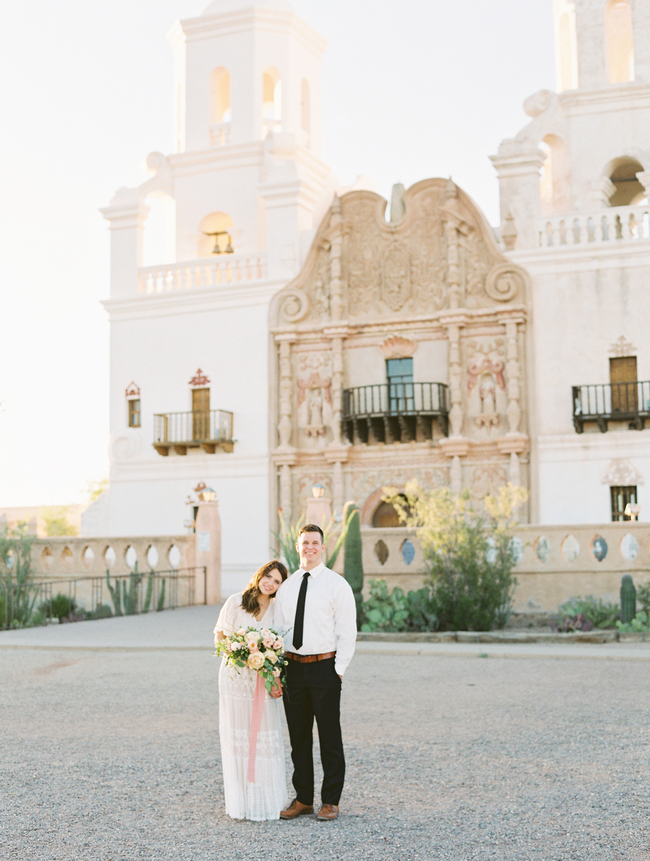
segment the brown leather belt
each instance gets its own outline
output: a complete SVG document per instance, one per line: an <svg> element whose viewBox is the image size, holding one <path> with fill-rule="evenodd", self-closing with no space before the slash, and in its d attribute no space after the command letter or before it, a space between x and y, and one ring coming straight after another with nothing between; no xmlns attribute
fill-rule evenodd
<svg viewBox="0 0 650 861"><path fill-rule="evenodd" d="M333 651L327 653L311 655L301 655L290 652L285 653L288 659L302 663L309 663L334 658L337 652Z"/></svg>

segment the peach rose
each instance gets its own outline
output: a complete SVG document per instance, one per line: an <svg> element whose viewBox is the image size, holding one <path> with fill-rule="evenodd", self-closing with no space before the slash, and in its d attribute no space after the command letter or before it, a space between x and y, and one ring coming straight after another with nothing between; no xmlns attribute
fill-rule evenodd
<svg viewBox="0 0 650 861"><path fill-rule="evenodd" d="M249 655L247 662L247 666L253 670L257 670L261 669L264 663L264 657L261 653L257 652Z"/></svg>

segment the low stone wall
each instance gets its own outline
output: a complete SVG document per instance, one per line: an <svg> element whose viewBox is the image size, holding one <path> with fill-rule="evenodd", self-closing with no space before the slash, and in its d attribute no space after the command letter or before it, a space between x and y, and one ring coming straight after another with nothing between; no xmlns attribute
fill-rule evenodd
<svg viewBox="0 0 650 861"><path fill-rule="evenodd" d="M162 536L94 538L70 536L36 539L32 546L32 563L36 578L57 581L53 583L50 591L52 596L60 592L74 598L78 605L91 612L101 603L111 603L107 586L104 580L107 569L114 585L114 576L131 574L137 561L139 572L145 574L149 571L179 571L185 576L168 578L165 606L183 606L192 602L202 602L205 588L203 571L195 568L195 535ZM194 568L194 580L188 581L187 573L181 569ZM156 607L159 595L155 592L152 605Z"/></svg>
<svg viewBox="0 0 650 861"><path fill-rule="evenodd" d="M34 571L37 577L44 578L103 575L108 568L112 575L129 574L133 569L133 560L137 560L139 572L165 569L194 567L194 535L162 536L94 538L73 536L53 537L35 540L32 549L32 559Z"/></svg>
<svg viewBox="0 0 650 861"><path fill-rule="evenodd" d="M518 578L513 607L518 612L537 611L556 612L560 604L569 598L591 594L609 601L618 602L621 576L631 573L636 584L650 580L650 524L626 522L589 525L559 526L519 526L516 531L513 548L519 559L512 572ZM414 534L403 528L378 529L363 526L363 555L366 593L371 579L384 578L390 588L398 585L405 590L417 588L423 584L425 568L419 543Z"/></svg>

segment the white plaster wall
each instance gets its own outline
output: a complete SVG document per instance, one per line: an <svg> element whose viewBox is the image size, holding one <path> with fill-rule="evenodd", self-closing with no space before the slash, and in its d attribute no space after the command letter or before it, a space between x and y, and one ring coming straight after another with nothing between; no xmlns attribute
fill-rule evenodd
<svg viewBox="0 0 650 861"><path fill-rule="evenodd" d="M445 338L436 340L420 341L413 357L414 380L420 382L431 382L448 383L448 342Z"/></svg>
<svg viewBox="0 0 650 861"><path fill-rule="evenodd" d="M352 388L360 386L383 384L387 383L385 360L378 345L367 345L363 346L356 346L347 348L344 353L344 388Z"/></svg>
<svg viewBox="0 0 650 861"><path fill-rule="evenodd" d="M540 435L573 433L571 387L575 385L608 384L611 346L622 336L632 343L637 360L638 380L650 380L650 349L647 338L647 322L650 318L650 293L647 288L650 277L650 249L635 250L628 245L628 255L604 249L598 258L594 253L571 256L568 252L541 254L534 258L513 254L533 275L534 388L536 400L537 431Z"/></svg>
<svg viewBox="0 0 650 861"><path fill-rule="evenodd" d="M598 523L611 521L610 485L602 482L612 460L626 460L636 469L643 481L637 484L639 501L641 508L640 521L650 521L650 431L627 431L567 436L542 437L538 441L539 472L538 481L540 524Z"/></svg>

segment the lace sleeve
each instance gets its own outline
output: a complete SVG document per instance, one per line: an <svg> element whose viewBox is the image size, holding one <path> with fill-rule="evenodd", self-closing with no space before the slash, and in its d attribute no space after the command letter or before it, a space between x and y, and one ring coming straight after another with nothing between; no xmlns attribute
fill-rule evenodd
<svg viewBox="0 0 650 861"><path fill-rule="evenodd" d="M224 604L221 610L216 624L214 629L215 639L218 632L229 634L233 631L237 608L241 601L241 595L237 594L229 597Z"/></svg>

